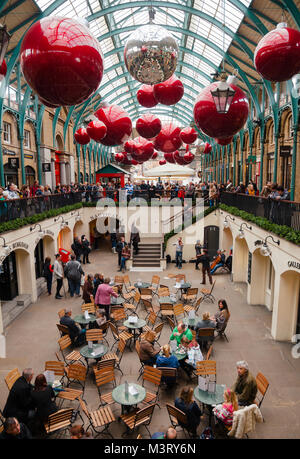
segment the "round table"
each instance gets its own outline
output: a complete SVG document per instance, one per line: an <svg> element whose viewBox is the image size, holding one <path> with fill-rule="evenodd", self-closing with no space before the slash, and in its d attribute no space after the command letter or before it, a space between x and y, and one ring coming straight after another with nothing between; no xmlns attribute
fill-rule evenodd
<svg viewBox="0 0 300 459"><path fill-rule="evenodd" d="M80 349L80 353L82 357L86 360L87 366L88 368L88 359L92 359L99 360L102 356L106 354L108 350L108 346L107 346L104 344L97 343L92 345L94 347L91 349L90 350L88 345L86 345ZM93 354L95 350L96 349L100 347L101 345L102 349L101 352L96 352L98 353L93 355Z"/></svg>
<svg viewBox="0 0 300 459"><path fill-rule="evenodd" d="M136 282L134 285L135 287L139 289L144 288L149 288L151 284L152 283L146 282Z"/></svg>
<svg viewBox="0 0 300 459"><path fill-rule="evenodd" d="M96 316L92 314L89 314L89 319L86 319L84 315L85 314L79 314L74 317L74 321L79 324L80 324L81 328L85 328L85 325L89 324L89 323L94 321L96 320Z"/></svg>
<svg viewBox="0 0 300 459"><path fill-rule="evenodd" d="M119 296L117 297L111 297L111 306L118 305L122 305L124 303L125 299L123 297Z"/></svg>
<svg viewBox="0 0 300 459"><path fill-rule="evenodd" d="M224 385L220 385L216 384L216 389L215 393L210 393L206 391L201 390L198 386L194 389L194 395L195 399L201 402L202 404L207 406L209 411L209 426L211 426L212 412L212 405L215 405L220 404L224 402L224 391L226 386Z"/></svg>
<svg viewBox="0 0 300 459"><path fill-rule="evenodd" d="M174 297L174 299L169 296L165 297L161 297L159 298L159 302L160 304L169 303L175 304L177 301Z"/></svg>
<svg viewBox="0 0 300 459"><path fill-rule="evenodd" d="M172 351L172 355L175 355L177 357L178 361L185 359L187 356L187 352L181 353L177 350L173 352Z"/></svg>
<svg viewBox="0 0 300 459"><path fill-rule="evenodd" d="M112 397L115 402L120 404L121 405L122 413L123 414L125 410L132 406L136 405L144 400L146 396L146 392L145 388L135 383L128 383L129 386L134 386L134 388L138 391L137 395L131 395L129 392L127 396L125 396L125 384L120 385L113 389L112 393Z"/></svg>
<svg viewBox="0 0 300 459"><path fill-rule="evenodd" d="M200 319L200 317L198 316L196 316L195 319L185 318L182 319L183 323L189 327L195 327Z"/></svg>
<svg viewBox="0 0 300 459"><path fill-rule="evenodd" d="M186 293L187 289L189 289L191 287L191 283L187 282L181 283L180 282L176 285L175 283L174 288L176 288L178 293L179 289L180 291L179 299L181 299L183 293Z"/></svg>
<svg viewBox="0 0 300 459"><path fill-rule="evenodd" d="M136 330L139 329L140 329L140 334L142 331L141 329L146 325L146 321L143 319L138 318L136 323L130 323L128 319L124 321L123 325L129 329L129 330L133 330L133 337L134 343L136 342L136 338L137 338L136 334Z"/></svg>

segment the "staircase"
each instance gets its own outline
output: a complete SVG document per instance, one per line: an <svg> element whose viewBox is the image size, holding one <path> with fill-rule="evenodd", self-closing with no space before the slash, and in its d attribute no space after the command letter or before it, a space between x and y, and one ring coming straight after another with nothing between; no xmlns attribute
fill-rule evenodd
<svg viewBox="0 0 300 459"><path fill-rule="evenodd" d="M162 271L161 264L161 239L148 240L150 241L145 240L139 243L139 251L137 256L133 254L131 271Z"/></svg>

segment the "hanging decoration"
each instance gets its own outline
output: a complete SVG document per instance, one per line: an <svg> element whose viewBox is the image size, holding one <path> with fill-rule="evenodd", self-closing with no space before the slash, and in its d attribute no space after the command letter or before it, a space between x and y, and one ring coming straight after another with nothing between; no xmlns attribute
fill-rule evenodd
<svg viewBox="0 0 300 459"><path fill-rule="evenodd" d="M57 108L60 106L58 105L51 104L40 97L39 98L40 103L50 108Z"/></svg>
<svg viewBox="0 0 300 459"><path fill-rule="evenodd" d="M180 138L184 144L193 144L196 140L198 138L198 134L196 130L192 127L186 127L182 129L180 133Z"/></svg>
<svg viewBox="0 0 300 459"><path fill-rule="evenodd" d="M151 160L155 160L158 156L158 152L154 152L151 158Z"/></svg>
<svg viewBox="0 0 300 459"><path fill-rule="evenodd" d="M160 132L154 140L154 145L155 149L163 152L168 153L173 152L181 147L182 143L180 136L180 127L176 126L172 122L168 122L163 125Z"/></svg>
<svg viewBox="0 0 300 459"><path fill-rule="evenodd" d="M101 141L107 133L107 129L106 125L102 122L98 120L92 120L88 125L86 129L88 134L90 138L97 142Z"/></svg>
<svg viewBox="0 0 300 459"><path fill-rule="evenodd" d="M254 64L257 71L262 77L269 81L278 82L286 81L292 78L295 74L300 73L300 31L287 27L287 23L282 22L277 25L277 28L266 34L259 42L255 50L254 57Z"/></svg>
<svg viewBox="0 0 300 459"><path fill-rule="evenodd" d="M160 160L159 163L159 165L165 165L166 164L166 160L162 159L164 160Z"/></svg>
<svg viewBox="0 0 300 459"><path fill-rule="evenodd" d="M118 163L123 161L124 159L124 154L122 153L116 153L114 159L115 157L115 159Z"/></svg>
<svg viewBox="0 0 300 459"><path fill-rule="evenodd" d="M143 115L137 120L136 125L136 129L140 136L141 136L147 139L151 139L157 136L159 133L161 129L162 125L160 119L156 116L149 113Z"/></svg>
<svg viewBox="0 0 300 459"><path fill-rule="evenodd" d="M223 146L230 144L233 138L233 136L229 136L231 137L219 139L215 139L216 143Z"/></svg>
<svg viewBox="0 0 300 459"><path fill-rule="evenodd" d="M208 154L212 151L212 147L211 144L210 144L207 142L206 142L204 147L203 154Z"/></svg>
<svg viewBox="0 0 300 459"><path fill-rule="evenodd" d="M98 40L92 35L86 26L73 19L59 17L47 16L33 24L26 33L21 45L20 54L21 69L28 85L44 100L53 105L64 106L70 106L80 104L89 98L98 88L102 79L104 58Z"/></svg>
<svg viewBox="0 0 300 459"><path fill-rule="evenodd" d="M186 163L184 159L184 155L185 153L181 151L176 150L173 154L174 156L174 158L177 164L181 165L185 165Z"/></svg>
<svg viewBox="0 0 300 459"><path fill-rule="evenodd" d="M197 97L194 107L194 119L197 126L200 129L208 136L214 138L227 138L234 135L243 127L247 120L249 111L249 105L248 100L244 92L239 88L233 84L228 85L235 91L233 99L227 112L218 112L214 101L212 93L218 85L218 82L214 82L202 90Z"/></svg>
<svg viewBox="0 0 300 459"><path fill-rule="evenodd" d="M185 162L185 164L189 164L194 160L195 156L194 154L189 151L184 154L183 158Z"/></svg>
<svg viewBox="0 0 300 459"><path fill-rule="evenodd" d="M181 81L173 74L169 79L163 82L156 84L153 88L153 92L154 96L158 102L167 106L176 104L182 97L184 93L184 87Z"/></svg>
<svg viewBox="0 0 300 459"><path fill-rule="evenodd" d="M126 151L122 151L124 152L118 153L115 155L115 159L120 163L124 165L132 165L132 158L130 154L129 155Z"/></svg>
<svg viewBox="0 0 300 459"><path fill-rule="evenodd" d="M151 108L157 105L159 103L158 102L155 98L153 91L153 86L144 84L141 87L137 92L137 99L140 105L141 105L147 108Z"/></svg>
<svg viewBox="0 0 300 459"><path fill-rule="evenodd" d="M88 134L86 129L85 128L81 128L77 130L74 135L76 142L80 144L81 145L86 145L90 142L90 138Z"/></svg>
<svg viewBox="0 0 300 459"><path fill-rule="evenodd" d="M176 162L174 157L174 153L172 152L168 153L164 153L164 158L168 163L175 164Z"/></svg>
<svg viewBox="0 0 300 459"><path fill-rule="evenodd" d="M7 65L5 59L3 59L2 64L0 66L0 80L1 82L6 75L7 73Z"/></svg>
<svg viewBox="0 0 300 459"><path fill-rule="evenodd" d="M153 143L146 139L142 137L136 137L133 142L130 142L131 155L133 159L137 161L140 164L150 159L152 156L154 152L154 148ZM127 147L128 149L128 145L127 143Z"/></svg>
<svg viewBox="0 0 300 459"><path fill-rule="evenodd" d="M102 122L104 123L107 129L107 133L100 141L100 143L106 146L115 146L120 145L127 141L132 131L132 123L130 118L127 112L117 105L108 105L110 106L105 106L96 111L94 115Z"/></svg>
<svg viewBox="0 0 300 459"><path fill-rule="evenodd" d="M128 71L135 80L149 85L153 85L167 80L172 76L176 68L179 49L176 39L163 27L153 23L155 12L151 7L149 13L150 24L144 25L140 27L132 33L126 42L124 50L124 60Z"/></svg>

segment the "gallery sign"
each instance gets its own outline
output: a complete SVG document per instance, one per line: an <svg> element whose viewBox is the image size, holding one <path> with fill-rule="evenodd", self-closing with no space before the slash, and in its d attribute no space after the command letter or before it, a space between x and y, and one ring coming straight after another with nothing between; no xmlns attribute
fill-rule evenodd
<svg viewBox="0 0 300 459"><path fill-rule="evenodd" d="M288 261L288 267L293 268L299 269L300 271L300 263L295 261Z"/></svg>

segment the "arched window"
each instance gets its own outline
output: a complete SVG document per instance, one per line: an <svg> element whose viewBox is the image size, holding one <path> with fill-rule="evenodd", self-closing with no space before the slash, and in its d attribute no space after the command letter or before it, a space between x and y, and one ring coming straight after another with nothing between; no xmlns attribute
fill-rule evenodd
<svg viewBox="0 0 300 459"><path fill-rule="evenodd" d="M31 186L34 184L36 173L35 175L35 170L30 166L25 166L26 185Z"/></svg>

